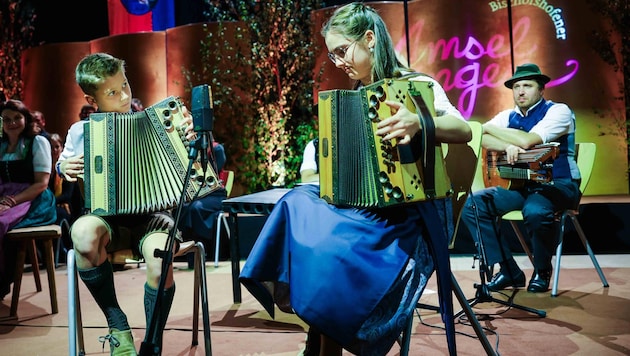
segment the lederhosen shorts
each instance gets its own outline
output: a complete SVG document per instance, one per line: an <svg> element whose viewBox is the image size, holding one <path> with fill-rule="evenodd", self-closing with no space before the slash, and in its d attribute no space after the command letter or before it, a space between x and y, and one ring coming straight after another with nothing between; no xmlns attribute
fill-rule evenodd
<svg viewBox="0 0 630 356"><path fill-rule="evenodd" d="M104 221L110 233L110 241L106 248L107 252L112 252L130 248L136 256L142 257L142 246L146 238L153 233L162 232L167 234L175 225L174 219L170 213L166 212L156 212L156 213L136 215L122 215L100 216L92 214L92 216L96 217ZM181 234L177 233L175 236L177 242L182 242Z"/></svg>

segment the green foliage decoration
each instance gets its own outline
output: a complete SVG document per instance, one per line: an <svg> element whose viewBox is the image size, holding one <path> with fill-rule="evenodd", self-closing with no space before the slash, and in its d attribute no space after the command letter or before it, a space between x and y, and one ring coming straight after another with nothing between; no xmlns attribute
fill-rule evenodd
<svg viewBox="0 0 630 356"><path fill-rule="evenodd" d="M208 22L219 22L219 31L208 31L201 45L202 69L187 68L185 72L191 81L198 81L200 76L211 80L215 107L215 117L230 124L215 135L224 137L229 160L237 162L238 170L237 178L249 193L276 187L292 187L299 178L299 166L302 160L302 152L307 142L317 135L317 122L314 111L313 95L316 85L313 75L317 50L312 38L319 33L314 33L310 17L312 11L320 7L322 2L315 0L298 1L288 0L250 1L216 1L206 0L205 16Z"/></svg>
<svg viewBox="0 0 630 356"><path fill-rule="evenodd" d="M21 53L26 49L35 45L33 40L35 12L29 1L7 0L0 0L0 92L3 92L7 99L22 99L23 83L21 77Z"/></svg>
<svg viewBox="0 0 630 356"><path fill-rule="evenodd" d="M628 160L630 163L630 121L627 121L630 117L630 80L630 0L590 0L589 4L594 13L598 13L604 16L608 21L610 28L592 32L589 42L593 49L603 61L612 66L615 71L621 71L623 74L623 82L619 84L619 95L614 98L616 100L623 100L625 103L625 132L628 145ZM623 118L616 119L621 122L621 127L624 127L623 122ZM621 42L617 42L616 33L620 36ZM619 59L617 53L621 55Z"/></svg>

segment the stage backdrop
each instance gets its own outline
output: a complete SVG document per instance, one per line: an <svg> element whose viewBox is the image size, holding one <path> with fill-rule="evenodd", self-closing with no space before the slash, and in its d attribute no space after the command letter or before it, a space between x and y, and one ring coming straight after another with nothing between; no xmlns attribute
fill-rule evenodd
<svg viewBox="0 0 630 356"><path fill-rule="evenodd" d="M586 195L628 194L625 102L619 98L623 89L623 74L601 56L602 43L591 44L593 31L606 32L609 27L606 21L590 9L587 0L512 1L512 27L509 26L507 1L476 2L415 0L408 3L409 24L410 64L416 70L431 75L443 84L449 97L469 120L485 122L500 110L513 106L511 92L502 83L512 75L512 65L535 61L552 80L547 86L545 97L568 104L575 112L577 119L577 142L593 141L598 147L594 170ZM90 52L107 51L127 60L129 77L135 95L149 105L169 95L178 95L188 100L191 87L200 83L189 83L183 69L202 68L198 56L205 31L216 29L216 23L180 26L168 30L111 36L87 42L46 45L24 51L23 57L24 101L31 107L46 113L48 131L64 133L72 122L77 120L80 107L83 103L82 94L74 81L74 68L81 57ZM370 2L385 18L400 55L407 56L404 2ZM319 80L319 69L323 70L323 80L314 90L351 87L347 77L328 60L322 38L318 35L315 39L321 44L314 75ZM221 120L215 122L215 131L225 131L230 122L229 116L239 114L223 112ZM314 11L316 26L320 26L334 8ZM616 63L621 63L620 55L613 52ZM620 43L620 36L613 34L613 41Z"/></svg>
<svg viewBox="0 0 630 356"><path fill-rule="evenodd" d="M410 64L413 69L431 75L443 85L449 97L467 119L485 122L501 110L514 106L511 91L502 85L512 74L512 55L515 66L529 62L537 63L552 80L546 87L545 98L566 103L574 110L577 120L576 142L593 141L598 147L593 175L586 191L587 195L628 193L628 174L625 107L623 99L623 75L619 69L603 60L598 51L603 43L592 43L592 31L606 32L609 27L606 20L591 10L586 0L550 0L546 1L512 0L512 45L510 39L507 1L463 2L455 0L434 1L418 0L408 2L408 23ZM399 53L406 58L407 50L404 9L403 2L371 2L385 20ZM319 37L321 52L317 60L324 73L324 79L316 91L350 86L346 76L327 59L324 41ZM318 10L314 15L319 26L328 18L333 9ZM621 63L621 56L616 52L616 63ZM620 44L621 38L617 35L612 39Z"/></svg>

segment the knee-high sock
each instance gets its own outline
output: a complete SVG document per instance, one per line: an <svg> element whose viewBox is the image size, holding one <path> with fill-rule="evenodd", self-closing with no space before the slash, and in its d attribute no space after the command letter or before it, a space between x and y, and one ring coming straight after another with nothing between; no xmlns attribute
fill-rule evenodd
<svg viewBox="0 0 630 356"><path fill-rule="evenodd" d="M155 345L160 347L160 351L162 348L162 339L163 331L167 321L174 298L175 288L175 283L173 286L167 289L163 293L159 313L158 328L155 334ZM146 323L148 329L151 321L150 319L154 312L157 295L157 289L153 289L149 285L145 283L145 295L144 300ZM145 336L145 341L151 342L151 340L146 340Z"/></svg>
<svg viewBox="0 0 630 356"><path fill-rule="evenodd" d="M121 309L117 300L113 278L113 270L110 262L107 259L102 265L86 270L77 270L81 279L85 284L93 297L105 315L108 325L110 329L114 328L120 330L128 330L130 329L126 315Z"/></svg>

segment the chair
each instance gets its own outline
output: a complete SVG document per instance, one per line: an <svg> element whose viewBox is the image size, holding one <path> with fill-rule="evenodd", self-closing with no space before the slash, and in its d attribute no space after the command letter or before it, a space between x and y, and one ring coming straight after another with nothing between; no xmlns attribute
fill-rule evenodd
<svg viewBox="0 0 630 356"><path fill-rule="evenodd" d="M193 325L192 346L198 345L199 314L199 295L201 299L204 327L204 343L207 356L211 354L210 327L205 266L206 260L205 248L202 242L187 241L180 244L180 248L174 256L175 258L194 253L194 276ZM69 297L68 303L69 323L69 342L71 355L76 355L77 345L79 349L79 354L84 354L83 337L81 325L80 305L77 286L78 276L75 265L74 251L70 250L68 254L68 275ZM122 265L132 263L140 264L144 261L138 258L130 248L111 253L108 257L113 265ZM218 258L221 224L225 227L229 239L230 231L226 216L221 211L217 218L217 224L215 262L215 267L218 267ZM228 197L230 195L234 180L234 171L224 170L225 176L224 180Z"/></svg>
<svg viewBox="0 0 630 356"><path fill-rule="evenodd" d="M27 252L32 265L32 269L37 292L42 291L41 281L39 273L39 262L37 256L36 241L42 241L44 249L42 255L46 267L47 273L52 314L58 314L58 308L55 277L55 261L53 249L53 241L60 238L62 233L61 226L54 224L41 226L18 228L8 231L5 237L10 241L17 243L18 247L11 304L9 318L17 318L17 311L22 280Z"/></svg>
<svg viewBox="0 0 630 356"><path fill-rule="evenodd" d="M479 162L478 158L481 153L481 140L483 131L481 123L474 121L468 121L472 131L472 139L466 144L442 144L445 157L446 167L453 189L453 216L455 224L453 236L449 239L449 249L454 248L456 233L459 227L459 216L468 196L478 171Z"/></svg>
<svg viewBox="0 0 630 356"><path fill-rule="evenodd" d="M560 226L559 233L559 242L556 251L556 257L553 275L553 284L551 296L555 298L558 294L558 284L565 226L567 218L571 221L595 268L601 280L604 287L609 287L608 283L581 227L577 218L579 211L579 203L576 208L562 211L557 214ZM576 144L576 158L582 179L580 186L580 191L583 194L590 179L595 159L596 147L595 143L586 142ZM530 260L533 264L533 256L521 231L518 226L518 222L523 220L522 212L520 210L508 212L500 218L509 222Z"/></svg>
<svg viewBox="0 0 630 356"><path fill-rule="evenodd" d="M453 204L453 210L454 228L453 235L449 237L449 250L454 247L455 239L459 227L460 217L463 206L470 192L477 173L479 170L478 158L481 152L481 140L483 132L481 123L474 121L468 121L472 131L472 138L467 144L442 144L447 171L453 188L452 200ZM494 355L495 353L485 335L482 328L457 282L451 272L451 283L453 292L463 309L488 355ZM403 333L401 341L401 350L400 355L404 356L408 355L413 319L412 317ZM447 340L453 344L454 349L454 335L450 335L447 327ZM430 309L439 310L439 308L430 306ZM449 350L452 354L455 350L451 350L451 345L449 345ZM417 307L424 307L422 304Z"/></svg>
<svg viewBox="0 0 630 356"><path fill-rule="evenodd" d="M230 229L227 217L229 215L222 211L217 214L216 227L216 235L215 254L214 267L217 268L218 267L220 242L221 230L222 226L225 229L228 239L230 238ZM225 189L227 193L227 197L229 197L233 186L234 178L234 171L225 170L223 171L227 173L227 177L225 181Z"/></svg>
<svg viewBox="0 0 630 356"><path fill-rule="evenodd" d="M178 257L186 255L190 253L194 253L194 282L193 305L193 322L192 345L197 347L198 343L199 319L199 305L201 296L201 302L203 318L204 334L204 345L206 355L211 355L210 323L205 263L205 249L202 242L188 241L180 244L179 250L174 257ZM72 249L68 251L67 259L68 281L68 314L69 326L68 331L69 335L69 355L85 355L78 284L78 273L75 262L75 251ZM142 261L134 261L138 264Z"/></svg>

